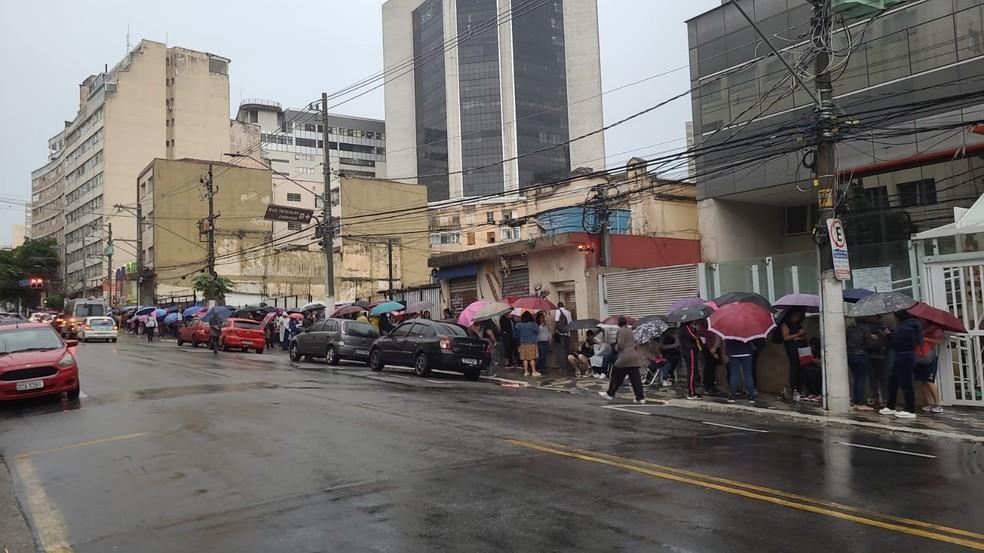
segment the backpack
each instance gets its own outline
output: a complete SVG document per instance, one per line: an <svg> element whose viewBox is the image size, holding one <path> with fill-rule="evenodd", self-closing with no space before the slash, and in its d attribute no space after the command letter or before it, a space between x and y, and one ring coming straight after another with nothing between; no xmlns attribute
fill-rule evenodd
<svg viewBox="0 0 984 553"><path fill-rule="evenodd" d="M569 327L569 322L568 318L564 312L560 310L560 315L558 320L556 322L555 328L555 332L559 334L567 334Z"/></svg>

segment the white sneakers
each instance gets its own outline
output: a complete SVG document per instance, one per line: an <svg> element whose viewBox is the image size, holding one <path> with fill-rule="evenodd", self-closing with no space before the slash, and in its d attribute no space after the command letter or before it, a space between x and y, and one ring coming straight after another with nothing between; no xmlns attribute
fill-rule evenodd
<svg viewBox="0 0 984 553"><path fill-rule="evenodd" d="M896 411L895 413L895 417L902 419L913 419L917 416L913 413L902 410L903 411Z"/></svg>
<svg viewBox="0 0 984 553"><path fill-rule="evenodd" d="M607 391L602 391L597 393L605 399L610 401L614 399L614 396L609 395Z"/></svg>
<svg viewBox="0 0 984 553"><path fill-rule="evenodd" d="M642 399L636 399L635 398L634 403L639 404L646 404L646 399L644 398Z"/></svg>
<svg viewBox="0 0 984 553"><path fill-rule="evenodd" d="M879 413L883 415L888 415L888 416L896 414L896 410L885 407L880 410Z"/></svg>

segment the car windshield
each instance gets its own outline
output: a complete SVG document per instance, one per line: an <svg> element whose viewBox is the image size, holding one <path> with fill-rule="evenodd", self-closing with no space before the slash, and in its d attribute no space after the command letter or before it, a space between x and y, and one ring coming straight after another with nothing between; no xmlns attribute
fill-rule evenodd
<svg viewBox="0 0 984 553"><path fill-rule="evenodd" d="M448 336L467 336L465 329L457 325L451 324L441 323L436 324L439 333Z"/></svg>
<svg viewBox="0 0 984 553"><path fill-rule="evenodd" d="M24 351L56 349L62 347L62 342L54 331L49 328L22 328L0 332L0 355Z"/></svg>
<svg viewBox="0 0 984 553"><path fill-rule="evenodd" d="M260 323L253 321L233 321L233 327L235 328L256 330L260 329Z"/></svg>
<svg viewBox="0 0 984 553"><path fill-rule="evenodd" d="M74 308L74 316L77 318L95 316L105 316L105 306L101 304L77 304Z"/></svg>
<svg viewBox="0 0 984 553"><path fill-rule="evenodd" d="M370 324L359 322L351 322L346 325L345 330L347 335L358 337L373 338L377 338L379 335L375 328Z"/></svg>

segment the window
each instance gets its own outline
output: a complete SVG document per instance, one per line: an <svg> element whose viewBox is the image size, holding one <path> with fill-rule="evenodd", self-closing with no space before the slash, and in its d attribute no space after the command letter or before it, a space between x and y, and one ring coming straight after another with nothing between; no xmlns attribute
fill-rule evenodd
<svg viewBox="0 0 984 553"><path fill-rule="evenodd" d="M397 327L391 332L391 336L396 337L404 337L408 335L410 328L414 324L410 323L404 323Z"/></svg>
<svg viewBox="0 0 984 553"><path fill-rule="evenodd" d="M296 173L301 174L312 174L316 171L314 167L296 167L295 169Z"/></svg>
<svg viewBox="0 0 984 553"><path fill-rule="evenodd" d="M899 184L898 188L900 199L900 203L902 207L926 206L937 204L937 198L935 182L932 178L913 182Z"/></svg>
<svg viewBox="0 0 984 553"><path fill-rule="evenodd" d="M301 194L299 193L287 193L287 201L290 202L300 202L301 200Z"/></svg>
<svg viewBox="0 0 984 553"><path fill-rule="evenodd" d="M486 220L487 224L495 224L495 217L494 212L488 211L490 212L486 212Z"/></svg>
<svg viewBox="0 0 984 553"><path fill-rule="evenodd" d="M433 328L423 324L414 324L412 329L410 330L409 335L411 337L431 337L436 336L436 332Z"/></svg>
<svg viewBox="0 0 984 553"><path fill-rule="evenodd" d="M325 323L322 321L320 321L315 323L309 328L308 332L316 332L323 331Z"/></svg>
<svg viewBox="0 0 984 553"><path fill-rule="evenodd" d="M327 332L338 332L339 330L338 321L328 320L324 322L324 326L323 330Z"/></svg>
<svg viewBox="0 0 984 553"><path fill-rule="evenodd" d="M501 232L502 241L504 242L520 240L521 232L520 233L521 227L502 227Z"/></svg>
<svg viewBox="0 0 984 553"><path fill-rule="evenodd" d="M819 217L817 203L787 207L785 211L785 235L791 235L809 234L816 223Z"/></svg>
<svg viewBox="0 0 984 553"><path fill-rule="evenodd" d="M358 322L350 322L345 324L345 334L349 336L368 338L378 338L379 335L375 328L369 324Z"/></svg>
<svg viewBox="0 0 984 553"><path fill-rule="evenodd" d="M496 233L493 231L489 231L491 232L487 232L486 239L487 239L487 243L495 243L496 241Z"/></svg>
<svg viewBox="0 0 984 553"><path fill-rule="evenodd" d="M890 206L886 187L884 186L873 188L863 190L863 195L866 207L870 209L888 209Z"/></svg>
<svg viewBox="0 0 984 553"><path fill-rule="evenodd" d="M213 57L209 57L209 72L218 74L227 75L228 73L228 62L225 60Z"/></svg>
<svg viewBox="0 0 984 553"><path fill-rule="evenodd" d="M475 245L476 241L475 233L473 232L470 232L466 233L466 241L467 245Z"/></svg>
<svg viewBox="0 0 984 553"><path fill-rule="evenodd" d="M439 232L430 234L430 241L432 246L455 244L460 244L460 232Z"/></svg>
<svg viewBox="0 0 984 553"><path fill-rule="evenodd" d="M471 226L475 225L475 217L474 213L468 213L466 214L465 215L465 224Z"/></svg>
<svg viewBox="0 0 984 553"><path fill-rule="evenodd" d="M302 223L298 222L288 222L287 225L287 229L293 231L298 231L302 229Z"/></svg>

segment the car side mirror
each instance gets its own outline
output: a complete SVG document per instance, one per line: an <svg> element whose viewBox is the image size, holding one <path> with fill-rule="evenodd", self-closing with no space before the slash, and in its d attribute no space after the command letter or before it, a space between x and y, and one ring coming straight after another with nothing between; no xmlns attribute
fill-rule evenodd
<svg viewBox="0 0 984 553"><path fill-rule="evenodd" d="M78 340L74 339L70 339L65 341L68 348L73 348L78 346L79 342Z"/></svg>

